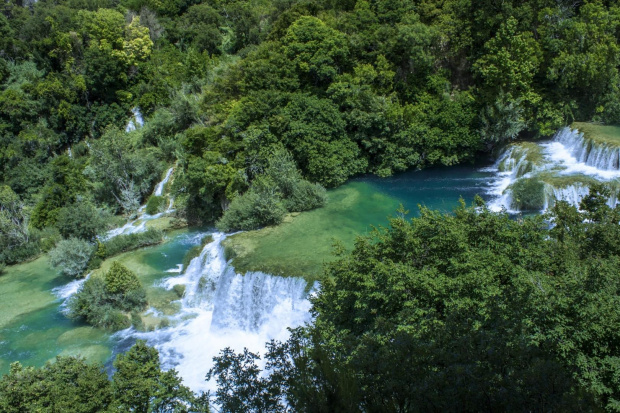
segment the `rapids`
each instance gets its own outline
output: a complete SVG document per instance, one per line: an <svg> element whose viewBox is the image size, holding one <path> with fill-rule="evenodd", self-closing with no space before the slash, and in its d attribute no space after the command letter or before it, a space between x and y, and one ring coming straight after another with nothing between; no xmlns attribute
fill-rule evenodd
<svg viewBox="0 0 620 413"><path fill-rule="evenodd" d="M503 152L495 164L486 170L497 174L490 184L489 196L494 199L489 204L492 209L499 210L503 208L514 213L524 210L546 210L558 200L563 200L577 207L585 196L589 194L589 186L598 183L602 184L610 190L608 204L612 207L616 205L620 175L619 155L620 151L620 143L602 142L591 138L587 138L577 130L566 127L557 132L551 140L536 143L526 142L509 145ZM538 207L523 208L523 199L528 197L540 200L540 202L530 202Z"/></svg>
<svg viewBox="0 0 620 413"><path fill-rule="evenodd" d="M212 358L227 346L239 352L245 348L264 355L266 341L285 340L289 334L288 328L302 325L310 320L310 297L319 287L312 277L290 277L320 270L330 250L333 236L350 248L356 236L370 231L373 225L385 225L387 215L393 215L401 203L415 214L418 204L445 211L451 210L462 196L468 204L476 194L482 196L492 208L518 212L524 183L533 182L532 188L539 190L540 210L548 209L558 198L577 205L593 183L601 182L612 188L620 177L619 150L612 142L601 143L586 137L566 127L548 141L512 144L502 152L497 162L490 166L462 166L406 172L389 178L362 177L328 193L330 201L326 207L298 215L292 222L270 230L272 237L248 238L245 247L284 269L298 266L298 273L282 271L280 276L245 269L242 276L226 258L223 242L232 235L213 232L180 231L169 233L166 243L115 257L138 274L147 291L151 308L144 314L151 322L144 332L131 328L112 335L68 320L64 315L66 301L80 288L84 280L70 281L55 274L42 259L8 269L0 281L5 308L0 314L0 372L7 372L11 361L20 360L25 364L39 366L58 355L83 355L92 361L105 361L109 367L115 355L126 350L139 338L158 348L164 368L176 368L186 384L194 390L214 390L214 383L205 383L205 376L212 364ZM146 215L143 207L138 218L108 233L105 238L146 230L147 223L165 214ZM199 244L207 233L214 237L184 269L182 263L186 252ZM171 167L154 190L154 195L162 195L174 171ZM617 204L617 191L611 192L610 205ZM138 111L134 116L134 128L142 123ZM322 258L304 266L304 262L318 255Z"/></svg>

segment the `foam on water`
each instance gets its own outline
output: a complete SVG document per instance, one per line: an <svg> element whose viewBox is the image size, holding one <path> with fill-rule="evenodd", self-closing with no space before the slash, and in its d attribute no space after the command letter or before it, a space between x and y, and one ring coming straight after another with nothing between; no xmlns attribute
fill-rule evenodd
<svg viewBox="0 0 620 413"><path fill-rule="evenodd" d="M289 337L288 327L296 327L310 320L310 304L306 290L307 284L303 279L272 276L259 272L251 272L244 275L237 274L232 266L226 263L221 242L227 236L221 233L214 233L212 242L205 246L200 255L192 260L183 274L168 279L164 284L168 289L179 284L186 285L186 292L181 301L182 310L172 318L172 326L151 332L137 332L131 328L117 334L119 340L131 338L143 339L159 350L164 368L176 368L186 384L195 391L215 390L215 382L205 383L205 375L212 365L212 358L227 346L239 352L245 347L254 352L265 354L265 343L272 339L285 340Z"/></svg>
<svg viewBox="0 0 620 413"><path fill-rule="evenodd" d="M548 176L562 177L581 176L594 179L601 182L606 182L620 178L619 157L619 149L611 146L598 144L584 138L583 134L567 127L562 129L550 140L539 143L536 149L542 154L542 159L536 166L527 160L527 148L523 148L516 145L511 146L501 154L495 165L486 171L496 172L496 178L490 181L488 192L493 198L489 205L492 210L498 210L505 209L509 212L520 212L513 208L512 195L510 188L517 180L539 177L544 174ZM558 188L545 181L545 204L544 209L551 207L556 200L565 200L576 207L589 192L589 188L584 184L577 183L564 186ZM609 206L615 206L618 197L614 194L608 200Z"/></svg>
<svg viewBox="0 0 620 413"><path fill-rule="evenodd" d="M148 221L156 219L166 214L174 212L173 205L173 199L170 199L168 207L165 211L157 214L151 215L145 213L146 205L142 205L138 210L140 216L136 219L127 223L120 227L108 231L101 239L104 241L115 237L119 235L126 235L143 232L147 231L146 224ZM169 168L163 180L157 184L153 194L160 197L163 193L163 190L166 184L169 180L173 172L173 168Z"/></svg>

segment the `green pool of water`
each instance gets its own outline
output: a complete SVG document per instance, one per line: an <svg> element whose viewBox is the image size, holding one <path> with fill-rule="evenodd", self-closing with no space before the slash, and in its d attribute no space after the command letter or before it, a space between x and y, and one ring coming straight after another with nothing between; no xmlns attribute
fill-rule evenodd
<svg viewBox="0 0 620 413"><path fill-rule="evenodd" d="M330 259L333 241L337 239L350 249L356 236L371 231L373 225L387 225L387 216L394 214L400 204L411 210L412 215L416 214L418 204L449 212L457 205L459 196L470 202L476 194L484 195L491 174L482 172L474 167L457 167L405 173L386 179L367 177L355 180L340 188L329 192L329 202L327 207L290 217L282 226L239 234L230 238L235 253L239 253L233 264L241 270L261 269L267 272L286 275L302 275L311 280L320 274L323 263ZM51 290L72 281L59 275L49 267L44 257L33 262L9 268L0 278L0 374L8 372L10 363L18 360L25 365L40 366L59 355L82 355L90 361L106 362L111 358L116 344L108 333L67 319L62 312L62 301ZM181 263L186 252L201 241L206 232L182 230L168 233L169 240L163 244L127 253L114 258L136 272L147 290L149 304L165 316L178 311L175 293L159 287L162 279L176 274L168 272ZM105 271L112 261L108 261L100 271Z"/></svg>
<svg viewBox="0 0 620 413"><path fill-rule="evenodd" d="M111 357L113 344L109 333L68 319L62 312L62 301L51 290L66 285L71 279L60 276L47 264L47 258L43 257L33 262L11 267L0 278L0 375L8 372L11 362L18 361L25 365L40 366L59 355L80 355L94 362L105 362ZM150 305L165 313L174 311L174 307L169 304L170 300L176 299L173 293L158 287L160 280L174 274L165 272L181 263L186 251L200 242L204 231L176 231L168 234L169 240L163 244L123 254L106 263L107 267L113 260L119 260L136 272L147 290Z"/></svg>
<svg viewBox="0 0 620 413"><path fill-rule="evenodd" d="M389 216L393 216L401 204L414 216L419 213L418 205L449 212L453 210L461 197L467 202L471 202L475 195L485 196L492 173L473 167L440 168L421 171L411 171L388 178L368 177L357 179L337 189L330 191L328 204L323 208L291 216L281 225L237 234L225 240L227 255L233 259L233 264L238 271L261 271L279 275L302 276L311 281L320 277L324 263L332 259L332 245L336 240L351 249L356 237L372 230L373 226L387 225Z"/></svg>

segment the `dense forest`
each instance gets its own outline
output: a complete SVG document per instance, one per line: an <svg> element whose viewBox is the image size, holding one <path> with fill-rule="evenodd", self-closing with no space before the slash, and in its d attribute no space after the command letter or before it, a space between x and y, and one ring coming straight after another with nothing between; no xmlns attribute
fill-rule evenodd
<svg viewBox="0 0 620 413"><path fill-rule="evenodd" d="M510 140L544 138L573 121L620 124L620 2L616 0L376 0L8 0L0 11L0 269L49 253L51 263L67 276L79 277L111 255L163 240L159 230L106 241L97 236L138 214L142 204L150 214L163 210L165 202L151 193L168 168L175 167L170 189L179 225L214 225L222 231L247 230L280 223L286 214L318 208L326 203L326 188L337 187L356 175L370 173L385 177L404 170L472 162L488 156ZM328 266L313 305L313 324L294 331L290 341L270 344L266 375L260 377L255 354L224 351L209 374L221 385L214 399L227 411L375 411L620 410L618 362L619 212L604 205L601 187L584 200L579 210L560 201L548 216L515 220L504 213L492 213L481 204L457 209L451 216L423 209L419 219L396 218ZM90 366L80 359L63 358L38 370L15 365L0 381L0 411L57 410L81 403L83 385L97 392L82 411L120 410L151 411L208 410L207 401L183 387L174 371L161 372L156 352L142 343L117 360L117 373L109 380L100 366ZM127 320L115 314L144 308L144 294L131 273L118 266L106 280L91 281L83 296L72 301L74 315L99 326L126 326ZM133 358L151 369L140 378L129 378ZM139 385L145 399L128 400L128 388Z"/></svg>
<svg viewBox="0 0 620 413"><path fill-rule="evenodd" d="M119 215L134 216L168 165L176 164L174 186L177 214L191 224L213 223L229 210L221 229L246 229L279 222L287 211L311 209L324 203L322 187L335 187L357 174L372 173L384 176L407 169L468 162L511 139L545 137L572 120L611 122L620 120L619 47L620 6L614 1L526 1L484 2L467 0L423 1L220 1L73 0L67 1L5 2L0 15L0 243L2 264L14 264L53 248L63 238L91 241ZM128 132L124 129L133 114L138 109L146 119L145 127ZM284 171L275 171L274 158L287 162Z"/></svg>

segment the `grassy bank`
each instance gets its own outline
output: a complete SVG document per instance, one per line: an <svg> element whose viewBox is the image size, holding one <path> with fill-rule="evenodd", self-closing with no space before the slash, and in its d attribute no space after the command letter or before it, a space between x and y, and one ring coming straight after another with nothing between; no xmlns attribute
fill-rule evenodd
<svg viewBox="0 0 620 413"><path fill-rule="evenodd" d="M620 146L620 126L614 126L604 125L582 122L574 122L571 126L572 129L576 129L583 133L584 137L599 143L616 146Z"/></svg>
<svg viewBox="0 0 620 413"><path fill-rule="evenodd" d="M352 248L356 237L373 229L366 222L387 223L386 216L393 215L399 204L396 199L379 192L369 184L361 182L352 182L338 189L329 192L329 199L326 206L316 210L295 214L289 214L283 223L277 226L264 228L260 230L244 232L230 237L224 241L227 257L233 259L232 264L238 272L261 271L276 275L293 276L301 276L310 281L316 280L321 274L324 263L333 259L332 246L336 240L342 242L346 248Z"/></svg>

